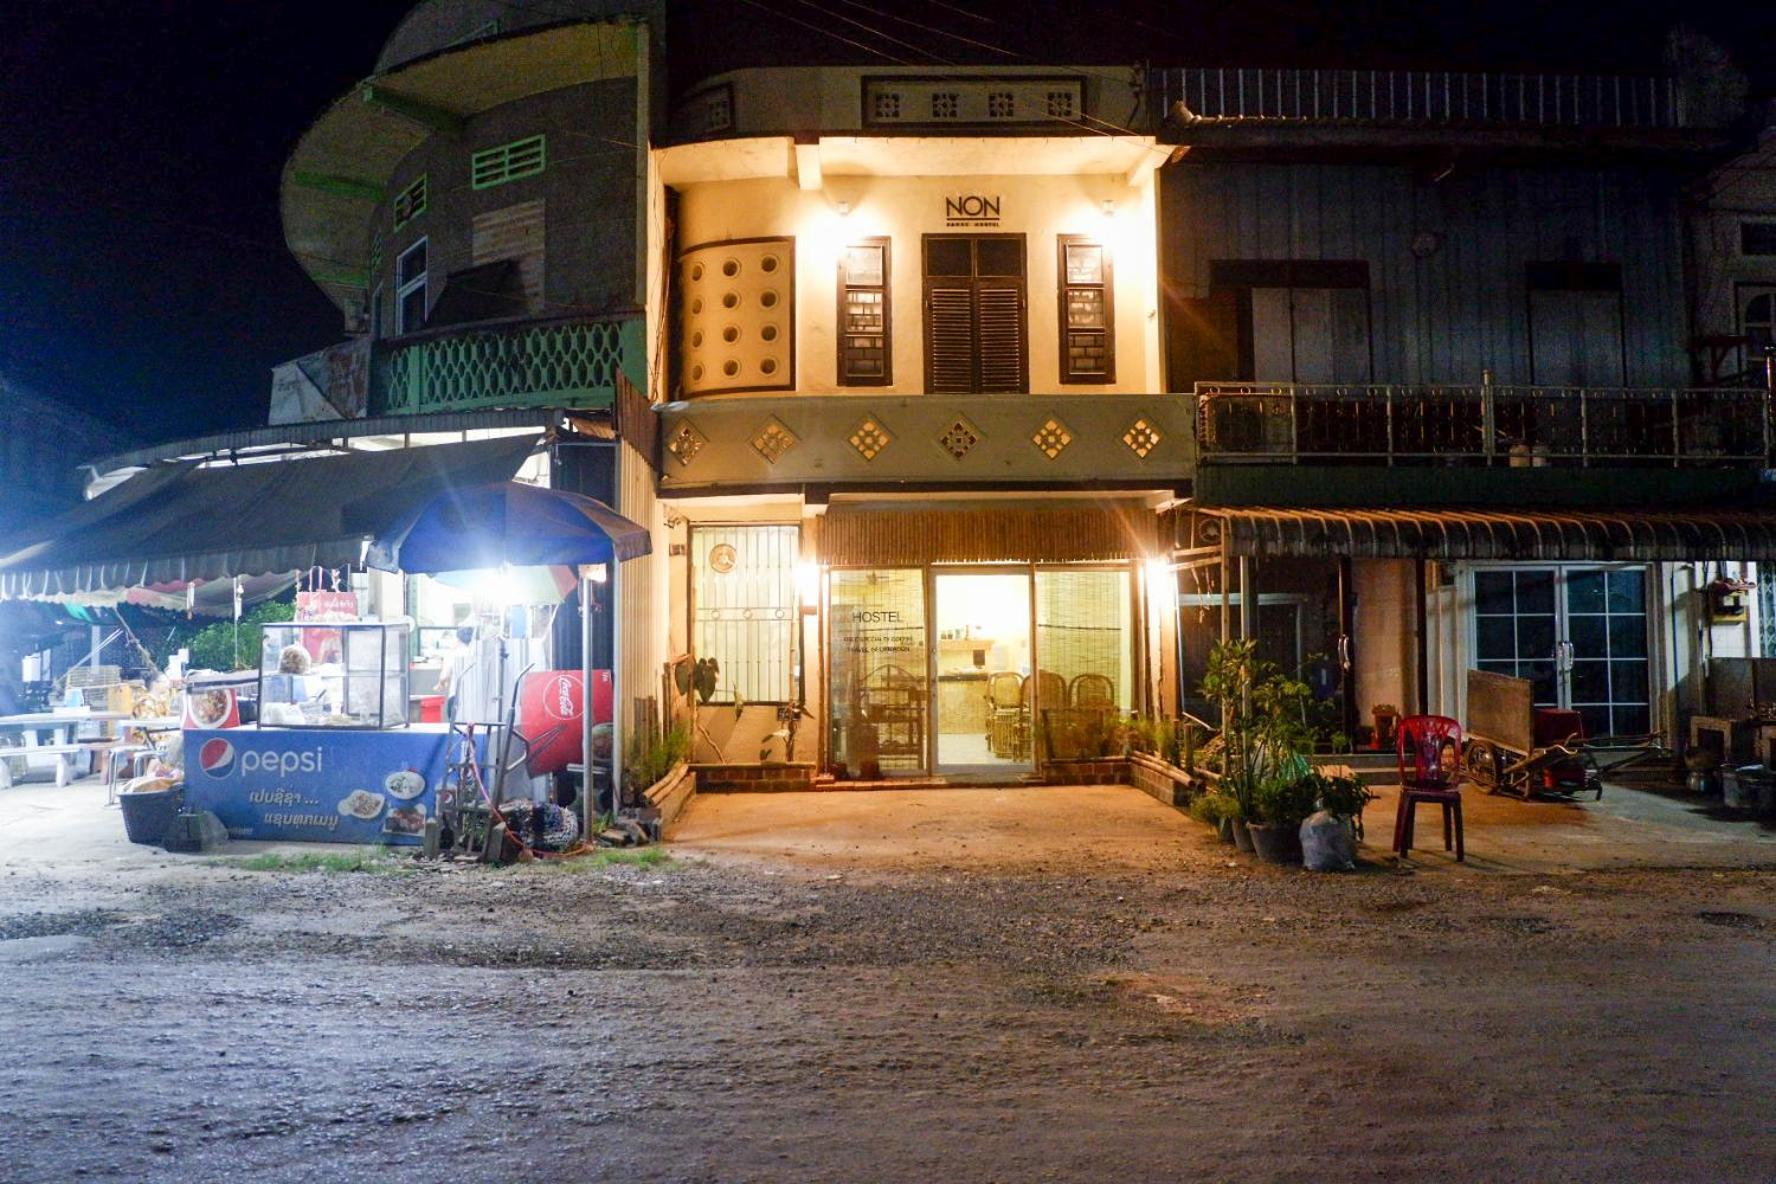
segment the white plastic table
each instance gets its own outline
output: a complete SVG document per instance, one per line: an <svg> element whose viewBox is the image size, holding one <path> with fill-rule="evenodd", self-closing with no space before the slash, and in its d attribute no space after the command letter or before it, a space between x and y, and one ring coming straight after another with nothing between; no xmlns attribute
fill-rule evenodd
<svg viewBox="0 0 1776 1184"><path fill-rule="evenodd" d="M0 717L0 735L17 734L22 743L15 747L0 747L0 788L10 788L13 783L11 761L22 757L27 774L33 757L51 757L54 761L55 782L59 786L66 785L75 775L75 759L86 747L74 742L73 733L78 726L87 723L125 720L131 717L119 712L90 712L52 711Z"/></svg>

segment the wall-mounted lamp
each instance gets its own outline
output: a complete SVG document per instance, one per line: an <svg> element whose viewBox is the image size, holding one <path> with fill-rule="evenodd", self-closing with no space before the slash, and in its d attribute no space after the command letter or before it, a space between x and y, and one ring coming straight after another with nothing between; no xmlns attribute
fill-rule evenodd
<svg viewBox="0 0 1776 1184"><path fill-rule="evenodd" d="M1108 198L1102 200L1101 205L1101 210L1105 217L1113 217L1116 212L1116 203L1114 199Z"/></svg>
<svg viewBox="0 0 1776 1184"><path fill-rule="evenodd" d="M820 590L820 568L815 562L802 561L795 565L795 580L799 604L804 614L813 614L819 612Z"/></svg>
<svg viewBox="0 0 1776 1184"><path fill-rule="evenodd" d="M838 213L841 217L848 216L851 211L851 204L847 201L840 200L836 204L836 208Z"/></svg>
<svg viewBox="0 0 1776 1184"><path fill-rule="evenodd" d="M1154 557L1146 560L1143 566L1147 585L1148 602L1158 607L1170 608L1176 595L1176 578L1170 564L1166 559Z"/></svg>

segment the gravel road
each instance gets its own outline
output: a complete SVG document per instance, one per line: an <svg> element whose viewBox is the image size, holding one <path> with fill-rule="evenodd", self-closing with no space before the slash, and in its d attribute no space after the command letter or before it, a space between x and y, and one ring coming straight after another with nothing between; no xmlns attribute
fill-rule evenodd
<svg viewBox="0 0 1776 1184"><path fill-rule="evenodd" d="M1776 1159L1776 895L1771 872L1639 872L1559 876L1408 875L1379 867L1340 877L1250 867L1195 831L1149 869L1048 856L1035 868L920 863L862 868L682 855L668 865L292 873L174 860L117 871L0 870L0 1176L9 1181L866 1180L1770 1180Z"/></svg>

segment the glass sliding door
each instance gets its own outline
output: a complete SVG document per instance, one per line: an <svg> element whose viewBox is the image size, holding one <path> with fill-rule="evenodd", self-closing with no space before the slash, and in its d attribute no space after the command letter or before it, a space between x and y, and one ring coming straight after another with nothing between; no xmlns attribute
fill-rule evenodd
<svg viewBox="0 0 1776 1184"><path fill-rule="evenodd" d="M1035 685L1031 677L1032 663L1030 600L1031 579L1027 570L1011 572L944 572L933 575L936 640L934 660L937 765L943 770L982 771L1030 768L1034 757Z"/></svg>
<svg viewBox="0 0 1776 1184"><path fill-rule="evenodd" d="M915 569L833 570L829 579L829 758L853 777L870 780L888 776L915 774L926 771L927 732L926 719L929 700L924 571Z"/></svg>

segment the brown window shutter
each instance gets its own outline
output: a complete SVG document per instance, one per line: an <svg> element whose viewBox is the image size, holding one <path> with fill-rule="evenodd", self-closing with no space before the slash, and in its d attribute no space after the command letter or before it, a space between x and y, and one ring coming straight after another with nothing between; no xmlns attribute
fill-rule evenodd
<svg viewBox="0 0 1776 1184"><path fill-rule="evenodd" d="M933 285L927 291L926 341L927 387L932 392L968 392L973 389L975 352L973 292L971 286L941 287Z"/></svg>
<svg viewBox="0 0 1776 1184"><path fill-rule="evenodd" d="M979 337L979 390L983 392L1024 392L1027 388L1025 369L1025 321L1021 286L990 286L984 283L977 289Z"/></svg>
<svg viewBox="0 0 1776 1184"><path fill-rule="evenodd" d="M1171 392L1189 392L1197 382L1237 380L1240 376L1240 353L1239 340L1240 310L1238 292L1217 291L1205 298L1178 297L1167 301L1167 387Z"/></svg>

